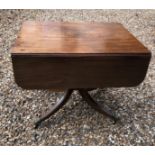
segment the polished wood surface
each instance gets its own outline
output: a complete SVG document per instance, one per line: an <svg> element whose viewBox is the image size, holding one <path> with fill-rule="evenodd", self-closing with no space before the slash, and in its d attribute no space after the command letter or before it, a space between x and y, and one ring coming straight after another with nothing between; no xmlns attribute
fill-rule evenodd
<svg viewBox="0 0 155 155"><path fill-rule="evenodd" d="M14 73L17 84L22 87L28 89L64 89L87 88L119 87L135 86L142 82L145 77L151 56L149 50L145 47L132 35L120 24L110 23L79 23L57 22L25 22L23 25L15 44L11 50Z"/></svg>
<svg viewBox="0 0 155 155"><path fill-rule="evenodd" d="M22 54L31 53L35 54L39 53L46 54L44 53L57 54L63 54L61 53L69 54L73 53L75 55L82 53L88 54L107 53L121 53L125 54L138 53L148 53L148 49L146 48L132 35L120 24L116 23L79 23L57 22L25 22L22 26L21 30L19 34L16 42L12 49L11 48L12 53Z"/></svg>

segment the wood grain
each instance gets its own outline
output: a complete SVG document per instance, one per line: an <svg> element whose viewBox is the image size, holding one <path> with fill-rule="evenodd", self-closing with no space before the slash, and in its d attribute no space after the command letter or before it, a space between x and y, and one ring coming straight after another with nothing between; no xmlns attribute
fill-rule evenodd
<svg viewBox="0 0 155 155"><path fill-rule="evenodd" d="M12 53L24 54L28 53L28 54L32 53L36 54L37 53L41 53L46 54L44 53L56 54L69 53L75 54L84 53L89 54L94 53L92 54L103 53L124 53L122 54L129 53L148 53L148 49L146 48L132 35L120 24L116 23L79 23L57 22L25 22L22 27L15 44L12 49L11 48Z"/></svg>
<svg viewBox="0 0 155 155"><path fill-rule="evenodd" d="M58 89L91 88L116 87L120 87L135 86L142 82L145 77L151 56L149 50L145 47L132 35L120 24L110 23L78 23L56 22L25 22L23 25L15 44L11 50L13 66L16 83L20 86L27 89Z"/></svg>

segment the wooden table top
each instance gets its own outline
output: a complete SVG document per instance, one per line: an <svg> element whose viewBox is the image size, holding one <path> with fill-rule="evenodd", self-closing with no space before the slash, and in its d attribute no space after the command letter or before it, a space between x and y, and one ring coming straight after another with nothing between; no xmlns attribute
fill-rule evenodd
<svg viewBox="0 0 155 155"><path fill-rule="evenodd" d="M16 41L11 50L12 54L41 54L75 54L73 55L84 54L88 55L95 54L148 54L148 49L141 44L135 37L120 24L116 23L80 23L58 22L44 22L32 21L28 21L23 24L21 30Z"/></svg>

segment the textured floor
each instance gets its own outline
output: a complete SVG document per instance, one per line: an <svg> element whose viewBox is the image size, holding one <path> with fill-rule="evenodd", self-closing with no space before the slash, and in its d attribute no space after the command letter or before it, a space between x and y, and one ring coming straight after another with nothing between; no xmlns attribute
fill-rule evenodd
<svg viewBox="0 0 155 155"><path fill-rule="evenodd" d="M155 145L155 65L155 10L11 10L0 10L0 90L0 145ZM36 91L22 89L17 86L14 81L9 49L14 42L21 23L26 20L36 20L69 21L85 21L120 22L142 42L146 46L152 51L152 58L147 75L143 83L137 87L131 88L111 88L94 91L92 94L99 102L104 102L113 108L121 118L121 122L113 125L110 119L98 113L87 105L81 98L76 91L72 96L72 98L64 108L42 125L42 127L36 130L33 129L33 122L39 117L43 111L46 111L49 106L54 103L58 94L48 91L34 90Z"/></svg>

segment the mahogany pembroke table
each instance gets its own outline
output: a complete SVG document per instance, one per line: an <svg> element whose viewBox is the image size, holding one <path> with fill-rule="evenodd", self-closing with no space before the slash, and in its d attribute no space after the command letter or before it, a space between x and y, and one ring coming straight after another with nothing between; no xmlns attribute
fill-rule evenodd
<svg viewBox="0 0 155 155"><path fill-rule="evenodd" d="M144 80L151 56L150 51L145 47L130 33L120 24L116 23L81 23L59 22L48 22L28 21L23 23L21 30L14 45L11 49L11 53L14 72L15 80L18 85L25 89L52 89L53 91L58 90L66 90L66 92L62 98L52 108L48 113L36 122L35 127L39 126L41 122L47 119L64 105L74 90L78 90L82 97L94 108L101 113L105 114L110 117L116 122L117 117L110 111L95 101L88 92L89 91L96 88L111 87L130 87L138 85Z"/></svg>

